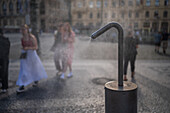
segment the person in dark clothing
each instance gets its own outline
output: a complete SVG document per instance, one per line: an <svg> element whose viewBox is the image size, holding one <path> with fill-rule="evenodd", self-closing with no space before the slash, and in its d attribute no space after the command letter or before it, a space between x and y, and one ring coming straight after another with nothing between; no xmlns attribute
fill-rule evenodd
<svg viewBox="0 0 170 113"><path fill-rule="evenodd" d="M128 33L125 39L124 44L125 44L124 47L124 81L125 81L129 80L127 78L127 73L128 63L130 60L131 70L131 77L134 78L135 70L135 62L137 53L138 43L139 42L137 38L136 40L133 36L133 35L132 31L128 31Z"/></svg>
<svg viewBox="0 0 170 113"><path fill-rule="evenodd" d="M3 36L3 32L1 28L0 31L0 77L2 80L1 79L2 85L2 87L1 92L4 93L7 91L8 87L8 71L9 57L10 42L11 41L7 40L9 39Z"/></svg>
<svg viewBox="0 0 170 113"><path fill-rule="evenodd" d="M51 49L54 53L54 58L55 66L57 71L56 75L61 75L62 73L62 69L63 69L61 65L62 62L62 65L65 60L62 59L62 47L63 49L62 45L63 47L62 38L61 34L62 35L63 24L60 24L58 27L58 31L55 35L55 38L54 43Z"/></svg>
<svg viewBox="0 0 170 113"><path fill-rule="evenodd" d="M162 34L162 43L163 53L166 54L166 50L168 46L168 41L169 35L167 31L165 30Z"/></svg>
<svg viewBox="0 0 170 113"><path fill-rule="evenodd" d="M161 41L162 37L161 32L156 32L154 33L155 43L155 52L159 53L159 48L161 44Z"/></svg>

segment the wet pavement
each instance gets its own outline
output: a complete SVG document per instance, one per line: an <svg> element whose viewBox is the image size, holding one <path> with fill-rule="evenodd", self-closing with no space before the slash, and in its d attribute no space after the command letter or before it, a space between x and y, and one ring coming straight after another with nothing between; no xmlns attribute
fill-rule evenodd
<svg viewBox="0 0 170 113"><path fill-rule="evenodd" d="M26 87L25 93L17 94L16 93L17 86L15 85L18 75L20 62L16 59L12 59L10 63L9 70L9 88L7 94L0 94L0 113L104 113L105 109L105 105L104 84L109 81L113 80L117 80L118 74L118 70L117 66L118 64L116 55L110 56L105 55L101 58L97 57L97 53L91 51L100 51L98 50L91 50L87 47L89 46L96 47L93 45L88 45L90 42L81 42L81 40L77 40L75 47L79 47L79 49L75 50L75 54L73 64L73 78L67 78L63 81L56 76L56 72L53 60L53 53L49 51L52 43L53 43L53 38L47 37L52 35L47 35L41 38L42 50L41 59L46 71L48 75L48 78L39 82L38 87L32 87L32 84ZM169 97L170 93L170 61L168 56L161 56L161 55L154 59L143 55L143 59L139 57L136 63L136 69L135 80L132 81L136 83L138 87L138 113L169 113L170 109L170 101ZM131 81L129 67L128 72L128 80ZM85 53L89 50L93 53L89 54ZM105 48L100 46L99 46L104 52ZM108 43L107 47L111 47ZM98 53L99 56L102 53ZM155 54L154 52L151 54ZM16 56L13 57L17 58Z"/></svg>

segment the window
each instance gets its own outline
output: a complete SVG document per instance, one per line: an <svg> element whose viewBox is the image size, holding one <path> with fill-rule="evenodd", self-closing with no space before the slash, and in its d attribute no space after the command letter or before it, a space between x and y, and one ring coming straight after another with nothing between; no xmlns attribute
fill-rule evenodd
<svg viewBox="0 0 170 113"><path fill-rule="evenodd" d="M112 18L115 18L115 13L112 13Z"/></svg>
<svg viewBox="0 0 170 113"><path fill-rule="evenodd" d="M82 2L79 1L77 4L80 9L82 6Z"/></svg>
<svg viewBox="0 0 170 113"><path fill-rule="evenodd" d="M149 15L149 11L146 11L145 13L145 17L147 17L148 19Z"/></svg>
<svg viewBox="0 0 170 113"><path fill-rule="evenodd" d="M78 27L79 27L79 23L76 23L75 26Z"/></svg>
<svg viewBox="0 0 170 113"><path fill-rule="evenodd" d="M146 6L150 6L150 0L146 0Z"/></svg>
<svg viewBox="0 0 170 113"><path fill-rule="evenodd" d="M96 25L97 28L99 28L101 24L100 22L97 22Z"/></svg>
<svg viewBox="0 0 170 113"><path fill-rule="evenodd" d="M90 1L89 3L89 7L92 8L93 8L93 1Z"/></svg>
<svg viewBox="0 0 170 113"><path fill-rule="evenodd" d="M40 14L43 15L45 14L45 2L46 1L42 0L40 4Z"/></svg>
<svg viewBox="0 0 170 113"><path fill-rule="evenodd" d="M93 28L93 23L89 23L89 27Z"/></svg>
<svg viewBox="0 0 170 113"><path fill-rule="evenodd" d="M168 12L166 11L164 11L163 16L165 18L169 17L168 16Z"/></svg>
<svg viewBox="0 0 170 113"><path fill-rule="evenodd" d="M159 0L155 0L155 6L159 6Z"/></svg>
<svg viewBox="0 0 170 113"><path fill-rule="evenodd" d="M124 18L124 13L121 13L121 17Z"/></svg>
<svg viewBox="0 0 170 113"><path fill-rule="evenodd" d="M158 16L158 11L155 11L154 13L154 17L157 18L158 18L159 14Z"/></svg>
<svg viewBox="0 0 170 113"><path fill-rule="evenodd" d="M108 1L106 0L104 2L104 7L108 7Z"/></svg>
<svg viewBox="0 0 170 113"><path fill-rule="evenodd" d="M82 6L86 6L86 2L84 0L82 4L84 5Z"/></svg>
<svg viewBox="0 0 170 113"><path fill-rule="evenodd" d="M97 8L100 8L101 6L101 1L98 0L96 6L97 4Z"/></svg>
<svg viewBox="0 0 170 113"><path fill-rule="evenodd" d="M128 3L129 6L133 6L133 1L131 0L129 0Z"/></svg>
<svg viewBox="0 0 170 113"><path fill-rule="evenodd" d="M169 0L164 0L164 5L167 6L168 6L169 2Z"/></svg>
<svg viewBox="0 0 170 113"><path fill-rule="evenodd" d="M125 5L125 1L123 0L119 0L119 6L124 6Z"/></svg>
<svg viewBox="0 0 170 113"><path fill-rule="evenodd" d="M97 18L100 18L100 13L97 13Z"/></svg>
<svg viewBox="0 0 170 113"><path fill-rule="evenodd" d="M148 36L149 34L149 30L147 29L143 29L144 33L143 31L144 36Z"/></svg>
<svg viewBox="0 0 170 113"><path fill-rule="evenodd" d="M17 19L17 25L20 26L22 25L22 20L21 19Z"/></svg>
<svg viewBox="0 0 170 113"><path fill-rule="evenodd" d="M41 19L41 24L40 25L42 30L45 31L46 28L45 21L44 19Z"/></svg>
<svg viewBox="0 0 170 113"><path fill-rule="evenodd" d="M60 2L57 1L56 6L55 7L59 9L60 9Z"/></svg>
<svg viewBox="0 0 170 113"><path fill-rule="evenodd" d="M106 14L108 13L105 13L105 17L106 19L108 15Z"/></svg>
<svg viewBox="0 0 170 113"><path fill-rule="evenodd" d="M129 23L129 24L128 28L132 29L132 23Z"/></svg>
<svg viewBox="0 0 170 113"><path fill-rule="evenodd" d="M76 1L72 2L73 9L75 6L76 8Z"/></svg>
<svg viewBox="0 0 170 113"><path fill-rule="evenodd" d="M27 0L26 0L24 6L25 12L28 12L28 6L29 4Z"/></svg>
<svg viewBox="0 0 170 113"><path fill-rule="evenodd" d="M80 23L80 26L83 27L84 27L84 23Z"/></svg>
<svg viewBox="0 0 170 113"><path fill-rule="evenodd" d="M4 1L2 5L3 15L6 15L7 11L6 3Z"/></svg>
<svg viewBox="0 0 170 113"><path fill-rule="evenodd" d="M168 24L169 26L168 22L161 22L161 30L164 31L164 30L168 31Z"/></svg>
<svg viewBox="0 0 170 113"><path fill-rule="evenodd" d="M140 2L140 0L136 0L136 4L137 6L140 5L141 0Z"/></svg>
<svg viewBox="0 0 170 113"><path fill-rule="evenodd" d="M154 32L158 30L157 29L159 28L159 26L158 22L154 22L153 21L152 26Z"/></svg>
<svg viewBox="0 0 170 113"><path fill-rule="evenodd" d="M128 13L130 19L132 16L132 11L129 11L129 15Z"/></svg>
<svg viewBox="0 0 170 113"><path fill-rule="evenodd" d="M78 16L79 19L82 18L82 15L79 11Z"/></svg>
<svg viewBox="0 0 170 113"><path fill-rule="evenodd" d="M134 28L137 29L138 29L138 23L136 21L134 24Z"/></svg>
<svg viewBox="0 0 170 113"><path fill-rule="evenodd" d="M112 5L113 8L116 7L116 2L114 1L113 0Z"/></svg>
<svg viewBox="0 0 170 113"><path fill-rule="evenodd" d="M121 24L124 28L125 27L125 23L123 22L121 22Z"/></svg>
<svg viewBox="0 0 170 113"><path fill-rule="evenodd" d="M22 6L21 5L21 1L19 0L17 0L16 4L17 8L16 6L16 12L19 13L20 13L21 8Z"/></svg>
<svg viewBox="0 0 170 113"><path fill-rule="evenodd" d="M49 3L49 6L52 6L53 2L52 4L52 1L47 2Z"/></svg>
<svg viewBox="0 0 170 113"><path fill-rule="evenodd" d="M139 17L139 13L137 12L136 11L135 17L138 18Z"/></svg>
<svg viewBox="0 0 170 113"><path fill-rule="evenodd" d="M89 17L92 19L93 17L93 13L91 12Z"/></svg>
<svg viewBox="0 0 170 113"><path fill-rule="evenodd" d="M10 0L9 7L9 12L11 16L13 13L13 5L11 1Z"/></svg>
<svg viewBox="0 0 170 113"><path fill-rule="evenodd" d="M143 27L150 27L150 23L148 22L144 22Z"/></svg>
<svg viewBox="0 0 170 113"><path fill-rule="evenodd" d="M14 20L12 19L10 19L10 25L14 25Z"/></svg>
<svg viewBox="0 0 170 113"><path fill-rule="evenodd" d="M3 26L6 26L8 24L7 19L4 19L3 22Z"/></svg>

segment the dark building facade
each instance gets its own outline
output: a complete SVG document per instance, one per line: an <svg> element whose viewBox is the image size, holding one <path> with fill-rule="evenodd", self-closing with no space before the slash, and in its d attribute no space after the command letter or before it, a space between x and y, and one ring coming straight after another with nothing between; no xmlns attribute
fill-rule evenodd
<svg viewBox="0 0 170 113"><path fill-rule="evenodd" d="M93 29L97 29L101 26L109 22L114 21L118 22L122 25L124 29L131 28L135 30L139 30L145 34L148 34L156 30L161 31L165 29L170 33L170 0L35 0L37 4L37 15L35 15L37 18L37 29L46 32L50 32L54 31L59 23L67 21L71 22L73 27L77 29L86 30ZM32 0L0 0L0 27L6 30L6 32L18 32L21 25L26 24L31 24L30 18L32 14L30 3Z"/></svg>
<svg viewBox="0 0 170 113"><path fill-rule="evenodd" d="M24 24L26 24L30 25L31 23L30 19L32 15L33 16L37 16L37 24L38 30L41 30L45 32L51 32L57 28L58 23L66 21L69 21L68 14L68 5L66 1L64 0L35 0L35 1L37 5L37 9L31 9L34 8L30 5L31 1L32 0L0 0L0 27L4 29L6 33L7 32L19 32L20 26ZM36 15L30 14L32 13L31 10L36 10L37 12L37 14Z"/></svg>

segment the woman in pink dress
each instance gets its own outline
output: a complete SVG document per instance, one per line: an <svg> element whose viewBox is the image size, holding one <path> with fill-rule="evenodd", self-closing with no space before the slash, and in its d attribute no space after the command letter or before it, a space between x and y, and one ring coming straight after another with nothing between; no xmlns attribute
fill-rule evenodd
<svg viewBox="0 0 170 113"><path fill-rule="evenodd" d="M70 25L69 23L65 23L64 26L62 34L62 40L64 46L66 46L62 49L64 49L63 52L63 56L65 59L66 60L63 65L64 66L63 68L63 72L60 78L64 79L64 75L67 70L67 67L69 67L69 73L67 77L71 77L73 76L72 71L72 63L74 51L75 34L72 30Z"/></svg>

